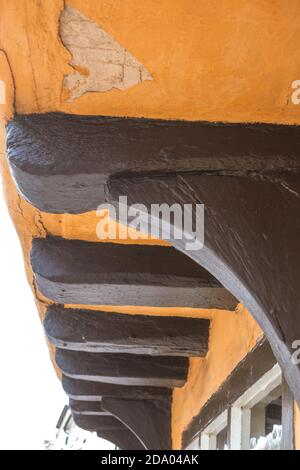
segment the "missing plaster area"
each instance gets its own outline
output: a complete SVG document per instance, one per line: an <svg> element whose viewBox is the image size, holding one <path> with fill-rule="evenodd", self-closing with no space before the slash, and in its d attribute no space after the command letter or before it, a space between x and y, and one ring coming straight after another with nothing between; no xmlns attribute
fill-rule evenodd
<svg viewBox="0 0 300 470"><path fill-rule="evenodd" d="M60 36L65 47L69 50L72 55L72 59L70 63L75 72L64 77L64 86L69 92L69 102L77 98L88 92L107 92L115 88L120 90L124 90L136 85L145 80L152 80L152 76L142 64L97 24L89 19L76 9L66 5L60 17Z"/></svg>

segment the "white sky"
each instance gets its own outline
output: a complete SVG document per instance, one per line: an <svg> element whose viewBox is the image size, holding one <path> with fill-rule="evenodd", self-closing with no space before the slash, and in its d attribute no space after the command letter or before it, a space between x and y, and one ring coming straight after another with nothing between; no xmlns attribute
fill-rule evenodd
<svg viewBox="0 0 300 470"><path fill-rule="evenodd" d="M50 359L43 332L31 290L27 282L22 254L19 241L5 205L0 181L0 290L1 294L0 305L1 336L0 345L0 408L0 450L35 450L42 449L44 440L53 439L55 432L55 427L63 407L67 403L67 399L56 376ZM102 440L104 449L108 443Z"/></svg>
<svg viewBox="0 0 300 470"><path fill-rule="evenodd" d="M17 235L6 208L2 192L2 187L0 187L0 288L1 295L0 306L1 331L0 352L1 375L0 396L1 415L0 428L0 449L42 449L44 439L51 439L55 431L55 427L63 406L67 403L67 399L61 388L60 383L56 376L50 360L42 328L32 294L26 278L22 253Z"/></svg>

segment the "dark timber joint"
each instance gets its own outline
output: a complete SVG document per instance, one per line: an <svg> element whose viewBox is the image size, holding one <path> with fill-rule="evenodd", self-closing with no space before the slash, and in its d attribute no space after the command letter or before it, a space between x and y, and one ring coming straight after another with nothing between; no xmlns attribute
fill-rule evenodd
<svg viewBox="0 0 300 470"><path fill-rule="evenodd" d="M105 117L78 116L62 114L17 115L7 126L7 152L11 168L20 191L31 204L43 211L53 213L81 213L96 209L105 199L105 183L113 175L166 174L199 172L215 175L258 175L264 172L279 172L283 170L299 170L300 138L300 127L293 126L258 124L236 124Z"/></svg>
<svg viewBox="0 0 300 470"><path fill-rule="evenodd" d="M182 240L172 239L172 245L209 271L250 311L265 333L294 396L300 405L300 365L294 364L291 357L295 351L293 345L300 337L300 323L298 314L300 307L300 244L300 173L290 167L291 161L287 156L286 161L287 170L277 171L275 165L273 174L248 175L209 175L205 174L158 176L149 175L137 178L112 178L108 186L108 200L117 206L119 195L127 195L129 205L138 202L144 205L149 215L152 204L192 204L201 203L205 205L204 247L196 251L187 251ZM286 144L293 156L298 146L299 142L290 147L291 142L287 140ZM184 237L188 238L191 234L186 232ZM286 137L292 131L286 130ZM300 162L300 152L297 157ZM298 127L294 132L298 134Z"/></svg>
<svg viewBox="0 0 300 470"><path fill-rule="evenodd" d="M93 415L89 416L83 415L78 415L77 413L73 413L73 418L76 425L83 429L88 431L95 432L102 430L108 430L112 431L120 429L121 425L120 426L120 421L111 415L107 416L99 416Z"/></svg>
<svg viewBox="0 0 300 470"><path fill-rule="evenodd" d="M146 449L155 450L164 450L172 448L171 437L171 404L170 400L148 401L150 400L128 400L113 398L103 398L103 407L113 415L122 421L140 440Z"/></svg>
<svg viewBox="0 0 300 470"><path fill-rule="evenodd" d="M183 357L155 356L128 354L92 353L56 349L56 361L58 366L65 375L75 379L123 385L139 385L165 387L170 388L183 386L186 381L189 363L187 358Z"/></svg>
<svg viewBox="0 0 300 470"><path fill-rule="evenodd" d="M292 394L300 405L300 366L292 363L293 343L300 338L299 308L300 274L299 252L300 229L300 127L263 124L234 124L75 116L51 114L44 115L18 116L8 124L7 141L9 163L19 190L30 203L44 211L54 213L81 213L96 209L101 202L108 202L118 206L119 196L127 196L129 204L139 203L146 207L148 216L152 204L205 204L204 248L189 252L182 240L170 239L173 248L139 246L133 247L52 239L34 240L31 259L38 289L56 303L170 306L234 309L237 299L245 305L261 326L283 371ZM119 353L95 353L59 349L56 358L65 375L86 381L107 379L113 383L169 386L185 383L188 360L184 357L127 355L125 366ZM130 429L135 429L134 417L123 417L123 405L116 396L112 401L106 400L106 406L127 422ZM89 387L80 397L96 397ZM185 232L184 237L189 238L192 233ZM121 440L124 428L118 432Z"/></svg>
<svg viewBox="0 0 300 470"><path fill-rule="evenodd" d="M106 430L102 429L97 431L97 437L113 442L119 449L124 450L145 450L144 446L141 443L137 437L124 425L120 424L120 428L112 430Z"/></svg>
<svg viewBox="0 0 300 470"><path fill-rule="evenodd" d="M49 340L58 348L88 352L98 352L125 353L176 356L197 356L202 357L206 355L208 348L209 326L209 320L201 319L174 317L167 317L140 315L129 315L101 311L66 309L62 306L51 305L47 310L47 314L44 323L45 330Z"/></svg>
<svg viewBox="0 0 300 470"><path fill-rule="evenodd" d="M129 434L133 434L139 441L143 449L162 450L171 449L171 401L170 397L162 400L151 400L131 399L104 397L101 403L81 402L70 401L70 405L74 420L77 425L83 429L93 432L109 431L113 433L122 429L127 430Z"/></svg>
<svg viewBox="0 0 300 470"><path fill-rule="evenodd" d="M101 402L104 397L112 397L136 399L148 399L152 400L163 399L169 399L171 396L171 389L163 387L139 386L131 386L97 382L76 379L63 375L62 380L62 385L65 392L70 398L77 401L92 402Z"/></svg>
<svg viewBox="0 0 300 470"><path fill-rule="evenodd" d="M96 402L86 401L88 402L78 400L70 399L69 402L69 406L73 414L83 415L88 416L106 416L110 415L110 413L103 409L102 403L100 402Z"/></svg>
<svg viewBox="0 0 300 470"><path fill-rule="evenodd" d="M120 421L111 415L107 416L89 415L91 416L79 415L72 411L74 421L76 425L85 430L97 433L98 437L114 442L119 447L124 450L145 450L145 448L139 439L131 432L129 428Z"/></svg>
<svg viewBox="0 0 300 470"><path fill-rule="evenodd" d="M215 308L233 310L237 304L236 299L220 285L218 281L195 262L173 248L160 246L124 245L120 244L89 242L74 240L65 240L61 238L48 237L44 239L34 239L31 254L31 263L39 290L50 299L59 303L91 305L129 305L171 307L186 307Z"/></svg>

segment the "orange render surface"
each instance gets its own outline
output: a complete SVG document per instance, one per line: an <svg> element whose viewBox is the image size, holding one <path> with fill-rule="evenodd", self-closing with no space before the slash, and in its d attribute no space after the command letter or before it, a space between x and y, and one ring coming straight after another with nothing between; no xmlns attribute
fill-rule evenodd
<svg viewBox="0 0 300 470"><path fill-rule="evenodd" d="M32 0L0 0L0 47L7 55L14 79L16 90L16 112L21 113L60 111L68 113L218 121L248 121L292 123L300 123L300 107L291 102L292 82L300 78L299 30L300 0L294 0L197 0L121 0L69 0L65 3L75 8L99 25L142 63L153 77L152 81L145 81L126 90L114 90L104 93L88 93L70 103L66 102L67 94L62 85L64 75L75 72L69 64L72 55L62 44L59 34L59 18L64 6L64 0L38 1Z"/></svg>
<svg viewBox="0 0 300 470"><path fill-rule="evenodd" d="M68 92L63 86L64 76L74 71L70 65L71 55L61 42L59 34L59 18L64 6L63 0L46 0L40 3L33 0L0 0L0 78L6 85L6 103L0 103L0 155L6 201L23 247L27 275L36 298L41 320L49 303L36 289L28 257L33 237L49 234L86 240L97 241L95 229L98 219L94 212L75 216L46 214L30 206L17 192L7 165L5 153L5 122L15 113L41 113L57 111L74 114L85 114L237 122L300 123L300 107L292 103L292 82L300 78L300 30L299 26L300 0L225 0L221 2L217 0L129 0L67 0L67 4L75 8L98 24L141 62L154 78L122 91L116 89L103 93L87 93L72 102L68 102ZM147 308L147 313L155 315L182 315L212 318L209 354L205 359L192 359L188 382L184 388L175 390L173 400L173 446L180 449L182 432L201 407L243 357L254 347L262 332L248 312L241 305L236 313L212 310ZM144 313L143 307L128 307L99 306L94 308L134 314ZM297 445L300 449L300 418L297 410ZM53 348L49 347L53 361Z"/></svg>

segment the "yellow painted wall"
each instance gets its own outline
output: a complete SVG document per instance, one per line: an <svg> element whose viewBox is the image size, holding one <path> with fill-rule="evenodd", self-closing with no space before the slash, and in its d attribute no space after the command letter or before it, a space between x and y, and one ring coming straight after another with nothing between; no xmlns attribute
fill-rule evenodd
<svg viewBox="0 0 300 470"><path fill-rule="evenodd" d="M264 121L294 123L300 123L300 106L291 104L292 82L300 78L300 31L299 26L300 0L87 0L66 0L67 4L76 8L99 25L131 53L149 70L154 79L123 91L115 90L105 93L88 93L72 103L67 103L62 87L63 76L73 71L68 64L72 57L61 43L58 33L58 20L64 4L63 0L0 0L0 46L7 54L16 86L16 110L20 113L59 111L72 113L155 117L231 121Z"/></svg>
<svg viewBox="0 0 300 470"><path fill-rule="evenodd" d="M220 312L212 318L209 343L209 351L206 358L194 358L190 359L190 369L187 383L184 388L174 390L173 395L173 423L173 445L174 449L180 449L182 433L188 425L193 417L197 415L210 396L217 391L222 383L242 359L255 345L258 340L262 335L262 331L248 312L241 305L236 314L232 316L225 312Z"/></svg>
<svg viewBox="0 0 300 470"><path fill-rule="evenodd" d="M78 114L113 115L213 121L252 121L282 123L300 123L300 107L291 103L291 83L300 78L300 0L67 0L66 3L76 8L97 23L140 61L150 71L153 81L146 81L124 91L113 90L105 93L88 93L71 103L66 101L68 95L62 86L64 76L72 72L70 65L71 56L61 43L58 31L59 17L64 5L63 0L0 0L0 79L6 82L6 104L0 104L0 157L7 203L22 244L29 282L36 295L40 314L42 319L49 301L36 291L28 259L33 236L44 236L48 233L65 237L95 240L96 215L92 212L78 216L44 214L33 208L18 195L9 172L5 156L5 122L14 112L25 113L59 111ZM146 309L149 314L206 316L212 319L209 354L206 359L192 359L188 382L185 388L174 391L173 414L173 442L175 448L180 448L182 431L237 364L255 344L262 332L250 315L240 306L238 313L189 309ZM108 307L104 308L130 313L144 313L143 307Z"/></svg>

